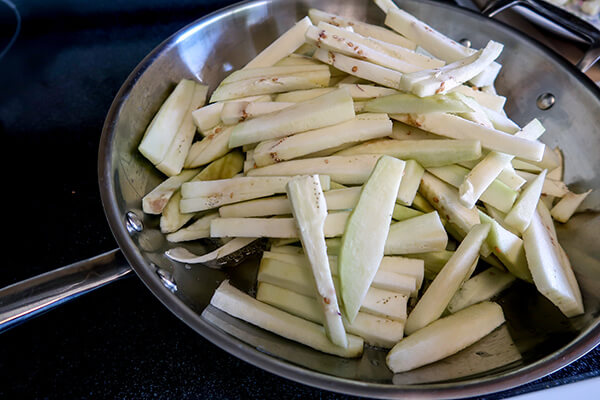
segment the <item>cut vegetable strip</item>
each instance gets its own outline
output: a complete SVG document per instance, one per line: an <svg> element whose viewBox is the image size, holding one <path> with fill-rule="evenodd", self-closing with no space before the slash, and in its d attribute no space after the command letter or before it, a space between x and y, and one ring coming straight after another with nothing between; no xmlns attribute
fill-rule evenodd
<svg viewBox="0 0 600 400"><path fill-rule="evenodd" d="M312 25L309 17L306 16L294 24L295 25L280 36L250 61L244 68L251 68L264 67L274 65L278 61L291 54L305 42L304 37L306 30Z"/></svg>
<svg viewBox="0 0 600 400"><path fill-rule="evenodd" d="M476 209L468 209L461 204L458 197L458 191L454 188L426 171L422 178L419 191L427 200L440 214L440 216L444 218L456 227L460 235L464 237L471 229L475 225L479 223L479 216Z"/></svg>
<svg viewBox="0 0 600 400"><path fill-rule="evenodd" d="M505 320L502 309L497 303L484 302L469 307L447 317L438 320L398 342L387 355L386 362L389 368L395 373L407 371L439 360L458 352L476 342L504 323Z"/></svg>
<svg viewBox="0 0 600 400"><path fill-rule="evenodd" d="M454 251L446 250L444 250L410 254L407 255L408 257L423 260L425 264L425 269L424 273L426 279L433 280L438 273L448 261L454 253Z"/></svg>
<svg viewBox="0 0 600 400"><path fill-rule="evenodd" d="M294 105L285 109L255 118L236 125L231 135L229 146L233 148L241 145L259 142L265 140L283 137L295 133L337 124L351 119L355 117L352 99L346 90L338 89L332 92L323 95Z"/></svg>
<svg viewBox="0 0 600 400"><path fill-rule="evenodd" d="M294 341L301 343L323 352L344 357L359 357L362 353L364 344L363 339L353 335L348 335L348 344L346 348L337 346L330 342L321 326L298 317L261 302L235 288L226 280L218 287L211 299L211 305L235 317Z"/></svg>
<svg viewBox="0 0 600 400"><path fill-rule="evenodd" d="M282 93L275 95L274 101L279 102L288 102L297 103L313 99L320 96L333 91L337 89L334 87L327 87L325 88L320 88L301 90L291 91ZM315 60L316 63L320 61Z"/></svg>
<svg viewBox="0 0 600 400"><path fill-rule="evenodd" d="M493 206L501 211L506 212L510 211L517 197L518 193L510 188L506 185L498 180L494 180L480 196L480 200ZM458 165L447 165L449 166L428 168L427 171L458 189L463 182L470 171L467 169Z"/></svg>
<svg viewBox="0 0 600 400"><path fill-rule="evenodd" d="M516 278L511 274L500 271L495 268L489 268L467 280L453 296L448 305L448 312L454 313L474 304L489 300L503 291L515 282Z"/></svg>
<svg viewBox="0 0 600 400"><path fill-rule="evenodd" d="M394 114L389 117L436 134L456 139L466 139L479 140L482 147L514 155L525 159L536 160L541 160L545 148L544 144L538 141L526 139L494 129L487 128L476 123L454 115L444 113L414 114Z"/></svg>
<svg viewBox="0 0 600 400"><path fill-rule="evenodd" d="M185 213L190 212L195 212L218 207L222 205L263 197L285 192L287 183L293 178L288 176L270 177L250 177L246 176L233 178L208 181L197 181L184 183L181 187L182 199L180 203L181 211ZM330 180L328 176L323 175L319 177L325 189L329 189L329 184Z"/></svg>
<svg viewBox="0 0 600 400"><path fill-rule="evenodd" d="M330 25L328 28L326 25L322 26L309 28L306 33L306 42L316 45L317 48L339 53L351 57L357 57L363 60L388 68L401 72L413 72L422 68L419 67L390 56L371 47L367 43L366 38L361 37L359 41L347 37L353 34L340 28L338 33L336 33L335 27Z"/></svg>
<svg viewBox="0 0 600 400"><path fill-rule="evenodd" d="M372 281L370 286L406 295L416 296L419 286L417 285L419 277L414 274L410 275L399 272L398 262L391 257L385 258L377 267L377 270ZM288 254L273 252L263 252L263 258L277 260L284 263L293 265L310 270L310 266L304 254ZM339 277L338 256L328 256L328 261L331 268L330 274L335 277Z"/></svg>
<svg viewBox="0 0 600 400"><path fill-rule="evenodd" d="M232 151L219 159L214 161L193 177L190 181L199 181L208 180L227 179L232 177L241 171L243 167L243 160L241 152L236 151ZM162 211L160 222L160 228L162 233L170 233L178 230L195 216L191 213L186 214L181 212L180 208L181 192L179 189L169 200L169 201Z"/></svg>
<svg viewBox="0 0 600 400"><path fill-rule="evenodd" d="M251 78L243 80L238 80L228 83L222 82L215 90L211 96L210 101L213 102L229 100L250 96L280 93L292 90L309 89L314 88L325 87L329 84L330 76L329 68L321 68L307 72L299 72L288 75L265 75L255 78ZM279 68L287 68L285 67L276 67ZM322 66L314 66L316 68Z"/></svg>
<svg viewBox="0 0 600 400"><path fill-rule="evenodd" d="M222 122L226 125L233 125L258 116L281 110L295 104L290 102L259 102L237 101L231 101L224 104L220 117Z"/></svg>
<svg viewBox="0 0 600 400"><path fill-rule="evenodd" d="M511 210L508 213L504 219L505 223L506 223L521 233L525 231L530 222L532 217L535 212L541 194L543 183L547 172L545 169L538 177L527 185L521 193Z"/></svg>
<svg viewBox="0 0 600 400"><path fill-rule="evenodd" d="M350 27L356 32L364 36L369 37L413 50L416 48L416 43L392 31L380 26L366 23L363 21L325 12L314 8L309 10L308 14L314 25L318 25L322 21L335 26L342 27Z"/></svg>
<svg viewBox="0 0 600 400"><path fill-rule="evenodd" d="M291 214L292 210L287 196L277 196L273 197L257 199L223 206L218 209L221 217L225 218L238 217L236 218L247 217L262 217L267 216ZM357 202L360 195L361 187L346 188L328 191L324 193L328 210L344 210L353 208Z"/></svg>
<svg viewBox="0 0 600 400"><path fill-rule="evenodd" d="M365 113L357 116L353 119L336 125L300 133L289 137L261 142L255 149L253 156L258 167L296 158L334 147L350 143L388 136L392 131L392 123L386 114L377 114Z"/></svg>
<svg viewBox="0 0 600 400"><path fill-rule="evenodd" d="M569 192L552 208L551 213L553 219L562 223L566 223L576 211L579 206L591 192L591 189L583 193L579 194Z"/></svg>
<svg viewBox="0 0 600 400"><path fill-rule="evenodd" d="M258 284L256 299L260 301L271 305L296 316L319 324L323 324L323 317L316 300L312 297L307 296L264 282ZM371 345L386 348L390 348L403 337L404 322L384 318L367 313L359 312L353 324L344 319L344 325L347 332L363 338L365 342Z"/></svg>
<svg viewBox="0 0 600 400"><path fill-rule="evenodd" d="M400 186L397 197L397 201L401 204L409 206L411 205L416 194L425 170L417 161L411 159L406 161L406 164L403 177ZM396 206L393 213L397 215ZM393 216L394 219L399 219Z"/></svg>
<svg viewBox="0 0 600 400"><path fill-rule="evenodd" d="M394 89L374 85L364 84L353 84L341 83L337 85L340 88L346 89L351 96L355 101L359 100L363 100L372 99L380 97L393 95L398 93L398 91Z"/></svg>
<svg viewBox="0 0 600 400"><path fill-rule="evenodd" d="M387 255L399 255L444 250L448 242L448 237L437 212L433 212L395 223L390 226L387 240L385 244L384 253Z"/></svg>
<svg viewBox="0 0 600 400"><path fill-rule="evenodd" d="M374 0L374 2L383 12L387 14L388 10L391 8L395 9L399 9L397 5L391 0Z"/></svg>
<svg viewBox="0 0 600 400"><path fill-rule="evenodd" d="M543 223L539 213L539 208L544 207L542 203L534 214L528 227L523 233L523 238L527 260L532 274L534 283L540 293L546 297L562 311L567 317L571 317L582 314L584 310L579 287L568 276L573 274L570 266L565 263L558 245L547 228Z"/></svg>
<svg viewBox="0 0 600 400"><path fill-rule="evenodd" d="M303 247L314 277L320 305L324 316L324 325L328 336L334 344L343 347L348 347L348 342L338 303L337 295L333 282L324 236L324 227L327 214L327 207L318 176L295 177L287 183L287 193Z"/></svg>
<svg viewBox="0 0 600 400"><path fill-rule="evenodd" d="M393 121L392 133L390 137L397 140L433 140L442 139L445 137L428 132L416 127L408 125L398 121Z"/></svg>
<svg viewBox="0 0 600 400"><path fill-rule="evenodd" d="M365 111L374 112L397 113L402 113L407 114L411 113L424 114L434 112L446 112L459 113L472 111L471 108L453 94L442 95L436 94L423 98L409 93L399 93L373 99L367 102L364 108Z"/></svg>
<svg viewBox="0 0 600 400"><path fill-rule="evenodd" d="M489 152L483 159L483 160L473 167L459 187L460 200L467 208L472 208L483 193L506 168L514 157L512 155L498 152ZM515 137L534 140L538 138L544 133L545 129L536 118L529 123L519 132L515 133Z"/></svg>
<svg viewBox="0 0 600 400"><path fill-rule="evenodd" d="M257 282L266 282L308 296L316 298L316 294L313 280L308 269L297 265L286 263L276 259L268 258L263 258L260 263L257 276ZM361 305L360 311L370 313L385 318L401 321L405 321L408 298L408 296L388 290L377 288L372 286L368 289L366 297ZM333 279L336 286L336 291L339 292L339 285L337 279Z"/></svg>
<svg viewBox="0 0 600 400"><path fill-rule="evenodd" d="M560 259L562 268L569 284L577 304L574 312L579 313L579 312L584 313L584 308L581 293L578 282L573 270L567 254L559 243L552 217L547 207L541 202L539 203L537 211L543 225L547 228L547 232L551 240L551 242L556 244L555 249Z"/></svg>
<svg viewBox="0 0 600 400"><path fill-rule="evenodd" d="M399 204L395 204L392 218L397 221L402 221L418 216L423 215L423 212L413 209Z"/></svg>
<svg viewBox="0 0 600 400"><path fill-rule="evenodd" d="M384 24L413 41L432 55L447 62L452 63L474 54L477 50L466 47L444 35L410 14L403 10L398 9L388 10ZM489 73L485 73L475 77L471 80L474 85L479 87L493 84L495 78L499 72L501 65L495 62L488 67L492 71Z"/></svg>
<svg viewBox="0 0 600 400"><path fill-rule="evenodd" d="M211 221L211 237L258 237L281 238L299 238L299 234L293 218L218 218ZM336 237L342 235L350 212L336 212L334 213L329 213L325 221L324 230L325 237Z"/></svg>
<svg viewBox="0 0 600 400"><path fill-rule="evenodd" d="M423 260L404 257L396 256L384 256L379 267L379 271L388 271L413 277L416 279L416 290L420 289L422 285L424 277L424 262Z"/></svg>
<svg viewBox="0 0 600 400"><path fill-rule="evenodd" d="M236 70L220 82L219 87L229 84L239 82L251 80L259 80L267 77L278 76L298 76L298 74L304 74L318 72L329 71L329 67L319 64L313 64L309 65L297 65L277 66L273 66L254 68Z"/></svg>
<svg viewBox="0 0 600 400"><path fill-rule="evenodd" d="M192 111L204 105L206 101L206 97L208 92L208 86L196 83L194 83L194 87L190 103L184 115L180 126L172 140L168 150L161 162L155 165L156 168L168 176L173 176L179 174L183 168L187 156L193 141L196 130L191 114Z"/></svg>
<svg viewBox="0 0 600 400"><path fill-rule="evenodd" d="M456 61L439 68L409 73L405 74L402 78L400 88L411 92L420 97L424 97L446 92L472 79L490 66L503 50L503 45L490 40L484 48L465 58Z"/></svg>
<svg viewBox="0 0 600 400"><path fill-rule="evenodd" d="M193 168L207 164L227 154L230 150L228 143L234 127L228 126L217 125L213 131L207 133L206 136L199 141L193 143L188 153L184 164L186 168Z"/></svg>
<svg viewBox="0 0 600 400"><path fill-rule="evenodd" d="M518 175L511 165L507 165L502 170L498 176L497 179L505 184L514 190L519 190L527 181L527 180Z"/></svg>
<svg viewBox="0 0 600 400"><path fill-rule="evenodd" d="M278 61L278 62L273 65L275 66L298 65L317 65L320 63L308 56L301 54L292 53Z"/></svg>
<svg viewBox="0 0 600 400"><path fill-rule="evenodd" d="M457 113L457 115L464 118L482 125L489 128L496 128L490 119L482 106L474 99L470 97L464 95L460 93L454 93L454 97L455 96L467 106L472 110L470 111ZM498 129L500 130L506 132L502 129Z"/></svg>
<svg viewBox="0 0 600 400"><path fill-rule="evenodd" d="M201 217L197 220L188 226L184 228L180 229L175 232L167 234L166 237L169 242L181 242L195 240L210 237L210 221L220 216L217 212L213 212Z"/></svg>
<svg viewBox="0 0 600 400"><path fill-rule="evenodd" d="M345 315L350 322L354 321L368 289L376 273L384 253L384 248L388 234L392 213L405 166L404 162L388 156L382 156L377 163L372 173L364 186L357 204L350 215L345 229L339 254L339 272L342 303ZM370 232L366 237L363 232Z"/></svg>
<svg viewBox="0 0 600 400"><path fill-rule="evenodd" d="M477 51L474 49L468 48L444 35L427 24L405 11L397 8L387 11L384 24L404 36L415 42L429 53L440 59L450 62L454 62L469 56Z"/></svg>
<svg viewBox="0 0 600 400"><path fill-rule="evenodd" d="M226 102L216 102L204 106L192 111L192 118L197 128L203 135L217 126L221 121L221 112ZM252 102L271 101L271 95L260 95L258 96L253 96L237 99L234 101L245 101Z"/></svg>
<svg viewBox="0 0 600 400"><path fill-rule="evenodd" d="M377 41L354 32L328 24L321 21L317 27L308 28L306 35L307 42L315 44L317 48L325 49L361 59L401 72L411 72L420 70L426 68L433 68L442 66L444 62L439 60L435 60L398 46L389 45L384 42Z"/></svg>
<svg viewBox="0 0 600 400"><path fill-rule="evenodd" d="M544 153L542 159L538 161L532 160L525 160L529 163L537 166L541 169L546 169L551 170L561 165L561 161L559 156L548 146L545 146Z"/></svg>
<svg viewBox="0 0 600 400"><path fill-rule="evenodd" d="M155 165L160 163L165 157L182 123L190 105L196 84L194 81L183 79L178 84L162 105L148 126L140 143L138 149L147 159Z"/></svg>
<svg viewBox="0 0 600 400"><path fill-rule="evenodd" d="M450 93L455 92L461 93L466 96L473 97L479 104L487 109L500 113L503 111L506 101L506 97L497 95L498 94L492 94L479 90L475 87L470 87L466 85L461 85L449 90Z"/></svg>
<svg viewBox="0 0 600 400"><path fill-rule="evenodd" d="M542 190L542 194L550 195L561 198L567 194L569 190L565 183L561 181L557 181L550 179L546 177L543 182ZM523 171L516 171L517 175L525 179L528 183L534 180L538 177L538 174L531 173Z"/></svg>
<svg viewBox="0 0 600 400"><path fill-rule="evenodd" d="M173 195L181 186L185 182L186 182L198 174L199 169L193 169L191 170L185 170L175 176L170 177L162 182L158 185L142 198L142 208L144 213L149 214L160 214L169 201L169 200Z"/></svg>
<svg viewBox="0 0 600 400"><path fill-rule="evenodd" d="M380 156L376 154L364 154L366 155L348 156L334 156L292 160L254 169L248 171L248 176L280 176L322 174L327 174L332 180L345 185L361 185L367 180L376 163Z"/></svg>
<svg viewBox="0 0 600 400"><path fill-rule="evenodd" d="M411 159L416 161L425 168L429 167L442 166L456 163L466 160L473 160L481 157L481 149L480 142L476 140L409 140L379 139L363 143L339 152L335 155L342 156L373 154L383 155L383 154L406 160Z"/></svg>
<svg viewBox="0 0 600 400"><path fill-rule="evenodd" d="M515 234L507 230L497 221L481 211L479 212L481 223L491 224L490 229L486 242L493 252L512 275L530 283L534 283L527 262L522 239Z"/></svg>
<svg viewBox="0 0 600 400"><path fill-rule="evenodd" d="M234 238L222 246L209 253L199 256L194 254L182 247L173 248L166 251L164 255L175 261L191 264L206 263L220 259L229 255L247 246L256 240L256 238Z"/></svg>
<svg viewBox="0 0 600 400"><path fill-rule="evenodd" d="M388 68L366 61L359 60L336 52L328 51L324 49L317 49L313 55L313 57L346 73L378 84L387 87L395 89L400 89L400 81L403 74L401 72Z"/></svg>
<svg viewBox="0 0 600 400"><path fill-rule="evenodd" d="M480 249L489 232L490 226L487 224L478 224L471 229L448 262L437 275L420 299L415 307L409 315L406 322L405 331L408 336L436 320L442 315L452 297L472 272L471 268L479 255Z"/></svg>

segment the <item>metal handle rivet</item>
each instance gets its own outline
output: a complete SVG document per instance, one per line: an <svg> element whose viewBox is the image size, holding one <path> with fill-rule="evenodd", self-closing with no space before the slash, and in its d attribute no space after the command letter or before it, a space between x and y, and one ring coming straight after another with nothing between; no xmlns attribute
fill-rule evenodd
<svg viewBox="0 0 600 400"><path fill-rule="evenodd" d="M544 93L540 95L539 95L536 101L537 107L542 110L547 110L551 108L555 103L556 99L554 95L550 93Z"/></svg>
<svg viewBox="0 0 600 400"><path fill-rule="evenodd" d="M176 284L174 283L172 275L169 271L166 270L161 268L157 268L156 272L157 274L161 280L164 286L172 292L174 292L178 289Z"/></svg>
<svg viewBox="0 0 600 400"><path fill-rule="evenodd" d="M143 225L142 221L138 216L137 214L131 211L126 213L126 227L129 233L131 234L135 232L141 232L143 229Z"/></svg>
<svg viewBox="0 0 600 400"><path fill-rule="evenodd" d="M469 39L465 38L459 40L459 43L468 48L470 48L472 45L471 41Z"/></svg>

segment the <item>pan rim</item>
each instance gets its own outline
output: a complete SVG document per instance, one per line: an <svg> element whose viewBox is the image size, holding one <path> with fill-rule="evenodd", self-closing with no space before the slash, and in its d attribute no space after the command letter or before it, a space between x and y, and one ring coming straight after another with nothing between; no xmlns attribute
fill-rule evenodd
<svg viewBox="0 0 600 400"><path fill-rule="evenodd" d="M125 226L123 212L118 208L116 194L111 174L112 168L110 152L115 133L114 129L122 108L135 84L156 58L173 46L184 36L204 25L208 25L226 17L232 12L242 8L275 2L283 0L246 0L215 11L200 18L183 27L153 49L135 68L129 75L114 98L106 117L99 145L98 172L102 204L112 232L127 261L151 292L177 317L209 341L230 354L250 364L281 377L312 387L350 395L367 396L375 398L396 398L409 396L417 398L455 398L487 394L506 390L528 383L552 373L581 357L600 343L600 322L599 318L563 348L527 366L508 373L500 377L494 375L460 382L460 386L450 383L424 384L416 386L374 383L336 377L295 365L264 353L210 324L167 289L147 266L142 254L134 244ZM579 80L589 90L600 100L600 90L593 81L553 50L521 33L503 22L493 19L488 22L538 48ZM418 2L444 8L449 11L473 17L485 18L474 11L428 0Z"/></svg>

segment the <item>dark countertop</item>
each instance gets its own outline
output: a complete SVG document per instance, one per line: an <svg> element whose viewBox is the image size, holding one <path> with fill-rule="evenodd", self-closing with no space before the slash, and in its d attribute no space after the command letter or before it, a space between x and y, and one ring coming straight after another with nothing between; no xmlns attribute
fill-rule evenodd
<svg viewBox="0 0 600 400"><path fill-rule="evenodd" d="M5 204L3 220L7 236L0 287L61 266L96 255L116 247L102 209L97 182L97 150L103 120L115 94L129 73L146 54L172 33L205 14L233 2L181 0L175 3L158 0L136 0L104 2L23 0L15 2L23 17L21 32L14 46L0 62L0 130L8 160L4 175L9 180L4 190ZM339 399L347 397L301 385L263 371L231 356L198 335L168 311L134 275L76 299L0 335L0 398L308 398ZM599 375L600 349L596 350L555 374L514 390L487 397L500 398ZM0 50L7 41L14 23L7 8L0 0Z"/></svg>

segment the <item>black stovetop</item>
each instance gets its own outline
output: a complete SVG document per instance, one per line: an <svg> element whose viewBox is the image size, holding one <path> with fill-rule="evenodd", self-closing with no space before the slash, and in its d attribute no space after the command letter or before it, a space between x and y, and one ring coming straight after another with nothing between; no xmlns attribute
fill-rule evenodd
<svg viewBox="0 0 600 400"><path fill-rule="evenodd" d="M97 182L97 151L102 124L114 96L129 73L143 57L164 39L192 21L233 1L180 0L78 1L23 0L14 2L22 16L21 32L15 44L0 62L0 128L4 152L5 205L2 221L6 234L0 287L67 264L96 255L116 247L102 209ZM208 342L170 313L134 275L83 296L0 335L0 398L202 398L349 398L344 396L302 385L268 373L237 359ZM547 377L522 387L487 398L500 398L597 376L600 370L600 351L598 347L582 359ZM3 0L0 4L0 49L5 45L15 24Z"/></svg>

